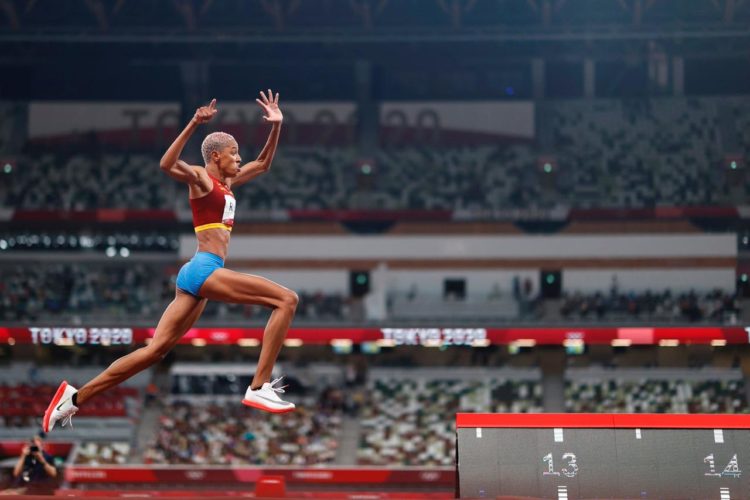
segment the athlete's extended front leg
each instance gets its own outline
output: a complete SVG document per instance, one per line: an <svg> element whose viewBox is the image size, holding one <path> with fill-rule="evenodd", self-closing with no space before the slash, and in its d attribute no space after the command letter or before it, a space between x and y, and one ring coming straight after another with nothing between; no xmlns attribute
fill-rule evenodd
<svg viewBox="0 0 750 500"><path fill-rule="evenodd" d="M100 374L78 390L63 381L45 413L42 425L44 431L49 432L58 420L63 420L63 425L77 411L79 406L92 397L120 383L161 360L201 315L205 307L207 300L178 291L175 298L165 311L158 324L152 341L148 346L141 348L118 359Z"/></svg>
<svg viewBox="0 0 750 500"><path fill-rule="evenodd" d="M294 404L279 400L277 393L283 391L269 383L273 368L297 307L298 297L296 293L266 278L236 272L223 268L213 272L200 288L200 295L209 299L230 303L263 305L273 309L264 332L260 356L255 374L243 402L248 405L271 412L284 412L294 410Z"/></svg>
<svg viewBox="0 0 750 500"><path fill-rule="evenodd" d="M178 291L175 298L169 305L162 315L150 344L116 360L104 371L78 390L77 401L79 405L85 402L92 397L120 383L161 360L174 346L201 315L208 300L203 299Z"/></svg>

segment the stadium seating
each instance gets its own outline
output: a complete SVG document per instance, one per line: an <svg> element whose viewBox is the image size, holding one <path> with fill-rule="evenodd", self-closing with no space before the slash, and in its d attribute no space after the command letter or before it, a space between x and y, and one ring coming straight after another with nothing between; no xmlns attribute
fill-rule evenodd
<svg viewBox="0 0 750 500"><path fill-rule="evenodd" d="M272 174L262 176L237 192L240 218L245 210L264 211L283 209L413 209L484 210L522 208L549 208L559 204L575 207L650 207L662 205L714 205L726 203L729 187L719 164L726 153L749 155L750 143L747 132L746 103L736 98L663 98L646 100L576 100L552 102L547 108L546 124L552 131L552 143L544 153L556 157L557 170L549 183L536 165L540 154L528 145L478 146L461 148L417 147L382 148L372 153L373 171L364 175L355 168L360 157L354 148L282 147L275 157ZM0 205L20 209L76 210L106 208L189 210L184 189L158 170L158 156L162 153L121 155L91 151L77 154L47 152L20 156L4 191L0 191ZM723 151L719 108L728 106L733 110L739 151Z"/></svg>
<svg viewBox="0 0 750 500"><path fill-rule="evenodd" d="M161 416L156 438L144 454L144 462L156 464L247 465L311 465L331 463L335 459L338 443L337 438L341 424L341 414L319 405L307 406L301 405L293 412L281 415L271 415L245 407L240 402L241 394L230 398L212 397L212 401L179 396L166 406Z"/></svg>
<svg viewBox="0 0 750 500"><path fill-rule="evenodd" d="M368 396L360 411L361 434L357 462L361 465L453 465L455 458L455 413L460 411L483 412L538 412L542 410L541 387L538 373L524 375L523 378L504 378L502 374L481 370L452 370L450 378L431 369L403 370L394 369L374 371L368 386Z"/></svg>
<svg viewBox="0 0 750 500"><path fill-rule="evenodd" d="M41 419L61 380L66 380L72 385L79 388L100 373L103 367L90 365L72 366L58 359L55 365L48 365L17 361L7 365L0 365L0 440L26 439L40 429ZM143 390L151 377L151 370L146 370L118 386L98 396L76 414L74 427L65 429L65 439L73 441L81 440L92 441L130 441L142 414Z"/></svg>
<svg viewBox="0 0 750 500"><path fill-rule="evenodd" d="M6 265L0 268L0 320L17 321L47 319L70 321L93 320L121 321L132 319L133 315L155 321L174 297L176 274L179 269L178 263L157 264L140 262L131 264L127 262L104 264L91 263L45 264L37 263L33 266L16 266ZM300 290L296 319L302 321L341 321L349 315L348 298L340 294ZM262 307L210 302L203 314L204 318L223 320L245 320L265 317Z"/></svg>
<svg viewBox="0 0 750 500"><path fill-rule="evenodd" d="M164 269L141 263L106 265L72 263L68 264L46 264L31 266L4 266L2 270L3 280L0 284L0 320L23 320L45 318L65 319L85 316L92 319L105 317L110 319L125 318L133 314L153 317L160 313L162 303L170 300L170 277L164 275Z"/></svg>
<svg viewBox="0 0 750 500"><path fill-rule="evenodd" d="M663 205L711 205L721 203L725 187L718 163L723 153L719 148L717 102L713 100L664 98L649 100L599 100L560 102L554 105L553 126L555 133L555 147L566 174L560 178L566 182L560 187L575 201L574 205L589 207L633 207Z"/></svg>
<svg viewBox="0 0 750 500"><path fill-rule="evenodd" d="M95 466L108 465L123 465L127 463L131 448L129 443L125 442L97 442L90 441L79 443L73 461L75 465Z"/></svg>
<svg viewBox="0 0 750 500"><path fill-rule="evenodd" d="M297 406L294 412L274 415L241 405L242 396L250 382L254 366L246 364L206 364L178 363L170 370L171 386L170 394L160 398L160 414L155 437L146 450L143 458L146 463L218 465L226 464L311 465L331 463L336 457L343 414L340 395L335 389L341 382L341 371L328 366L311 365L285 372L284 385L288 386L290 398Z"/></svg>
<svg viewBox="0 0 750 500"><path fill-rule="evenodd" d="M173 208L179 185L161 178L158 164L154 157L139 155L132 156L80 154L75 155L53 154L48 153L43 155L19 156L14 174L6 177L9 182L3 205L30 210L41 209L76 211L97 208L130 209Z"/></svg>
<svg viewBox="0 0 750 500"><path fill-rule="evenodd" d="M679 293L666 290L657 293L649 291L638 293L599 292L586 294L578 292L564 294L559 315L568 320L611 321L640 319L655 322L668 322L672 321L691 322L705 321L718 322L731 321L734 314L735 320L739 310L736 296L720 290L702 292L692 291Z"/></svg>
<svg viewBox="0 0 750 500"><path fill-rule="evenodd" d="M4 427L31 427L35 425L44 413L50 400L54 396L57 386L24 384L12 385L0 384L0 424ZM80 418L92 417L103 418L136 416L139 404L139 393L136 388L128 387L116 387L98 397L95 404L83 406L76 416Z"/></svg>
<svg viewBox="0 0 750 500"><path fill-rule="evenodd" d="M0 266L0 320L13 321L40 320L59 320L79 322L85 320L125 321L135 316L152 321L156 320L174 296L178 263L157 264L140 261L131 264L122 261L109 263L47 263L30 266ZM589 293L565 291L558 311L544 315L537 297L523 299L508 294L499 298L483 296L470 296L461 301L451 300L438 295L390 293L388 314L397 320L448 320L457 318L469 322L521 318L560 321L591 321L706 322L735 323L740 311L736 296L720 290L702 291L663 290L639 292L604 291ZM297 290L300 299L295 316L297 322L333 323L350 321L354 314L350 297L334 292ZM209 302L202 316L206 320L229 322L265 321L267 309L257 306Z"/></svg>
<svg viewBox="0 0 750 500"><path fill-rule="evenodd" d="M565 398L566 410L570 412L619 413L746 413L750 412L744 382L741 372L708 373L692 372L685 370L637 370L619 369L617 370L570 370L566 373Z"/></svg>

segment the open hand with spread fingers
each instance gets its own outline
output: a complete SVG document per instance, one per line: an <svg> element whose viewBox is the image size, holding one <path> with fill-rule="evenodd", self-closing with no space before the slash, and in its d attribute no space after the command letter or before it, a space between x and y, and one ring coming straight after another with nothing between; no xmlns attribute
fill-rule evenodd
<svg viewBox="0 0 750 500"><path fill-rule="evenodd" d="M197 109L193 119L199 124L207 123L209 121L215 116L217 112L216 105L216 100L215 98L211 100L208 106L203 106Z"/></svg>
<svg viewBox="0 0 750 500"><path fill-rule="evenodd" d="M278 106L279 96L278 92L274 95L269 88L267 96L262 90L260 93L261 98L255 101L260 105L264 112L263 118L266 122L277 123L281 123L283 120L283 116Z"/></svg>

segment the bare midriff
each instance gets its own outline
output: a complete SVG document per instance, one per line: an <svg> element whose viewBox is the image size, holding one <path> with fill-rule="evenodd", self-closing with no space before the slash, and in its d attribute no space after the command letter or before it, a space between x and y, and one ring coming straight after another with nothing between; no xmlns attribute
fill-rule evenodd
<svg viewBox="0 0 750 500"><path fill-rule="evenodd" d="M196 233L198 244L198 252L209 252L218 256L225 260L226 258L231 232L225 229L216 228L212 229L207 229Z"/></svg>

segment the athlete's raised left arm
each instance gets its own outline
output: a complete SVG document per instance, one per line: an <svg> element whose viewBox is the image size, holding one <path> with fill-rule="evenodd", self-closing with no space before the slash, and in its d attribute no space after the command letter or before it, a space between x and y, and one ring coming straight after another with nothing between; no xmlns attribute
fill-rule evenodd
<svg viewBox="0 0 750 500"><path fill-rule="evenodd" d="M267 95L262 91L260 93L261 98L256 100L264 112L263 120L272 124L272 127L267 142L262 150L256 160L250 162L242 166L239 173L232 180L232 186L236 186L244 183L268 171L270 167L277 148L283 117L278 105L279 95L277 92L274 96L270 88Z"/></svg>

